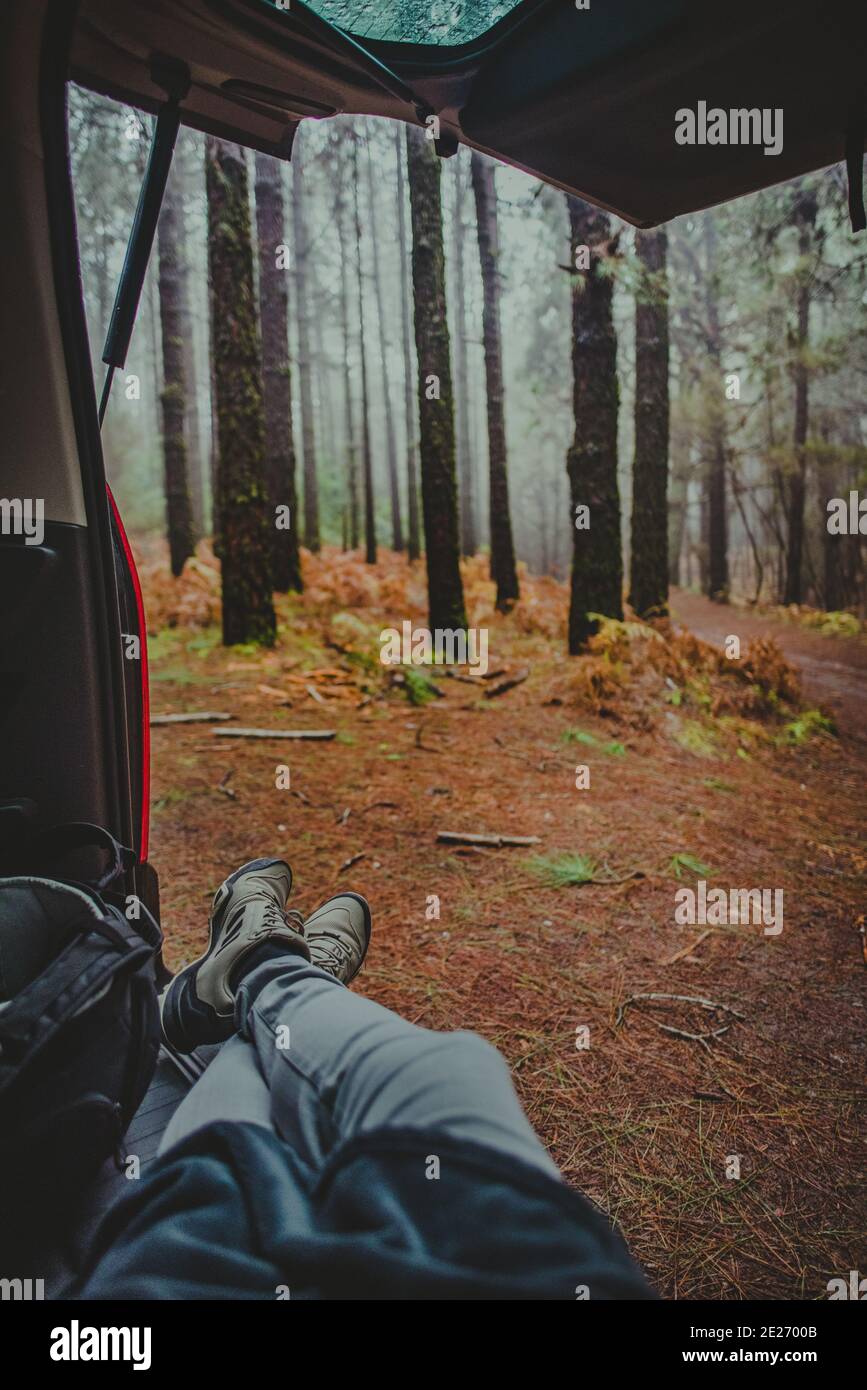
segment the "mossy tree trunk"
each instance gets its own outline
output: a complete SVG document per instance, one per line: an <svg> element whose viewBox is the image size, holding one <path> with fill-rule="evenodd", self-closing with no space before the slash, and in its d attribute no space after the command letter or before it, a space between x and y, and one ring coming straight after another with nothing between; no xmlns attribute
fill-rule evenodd
<svg viewBox="0 0 867 1390"><path fill-rule="evenodd" d="M667 238L664 230L637 232L637 251L640 268L635 315L636 347L635 442L631 531L629 604L642 618L667 616L668 605L668 538L667 485L669 445L669 354L667 256Z"/></svg>
<svg viewBox="0 0 867 1390"><path fill-rule="evenodd" d="M247 171L244 152L237 146L208 135L205 146L208 211L209 269L217 428L219 437L215 507L222 565L223 644L254 642L273 645L276 627L272 595L272 513L269 505L265 464L265 429L260 352L255 295Z"/></svg>
<svg viewBox="0 0 867 1390"><path fill-rule="evenodd" d="M594 614L621 620L623 572L619 491L617 477L617 424L619 395L616 368L617 343L612 314L613 283L610 274L611 227L608 215L572 196L568 199L573 277L573 325L572 350L575 435L567 460L572 506L573 546L568 642L571 655L580 653L599 626ZM589 268L580 269L577 251L585 246L589 253Z"/></svg>
<svg viewBox="0 0 867 1390"><path fill-rule="evenodd" d="M408 170L411 210L415 340L418 362L422 499L428 586L430 628L453 629L467 627L459 560L459 539L455 448L455 428L445 284L440 165L432 143L419 128L407 127Z"/></svg>
<svg viewBox="0 0 867 1390"><path fill-rule="evenodd" d="M288 343L288 267L285 262L285 227L281 164L271 156L257 153L255 157L255 194L259 257L259 304L262 350L267 482L272 515L276 519L276 507L288 508L288 525L273 526L272 545L272 568L274 588L280 592L303 589L299 551L295 453L292 429L292 398Z"/></svg>
<svg viewBox="0 0 867 1390"><path fill-rule="evenodd" d="M519 597L519 591L511 524L506 447L501 326L498 222L494 163L474 150L472 156L472 179L476 205L483 295L483 338L485 366L489 454L490 502L489 510L491 575L497 585L496 606L499 611L507 611Z"/></svg>
<svg viewBox="0 0 867 1390"><path fill-rule="evenodd" d="M405 400L408 560L413 561L420 557L417 463L418 409L417 391L412 367L411 274L411 260L406 213L406 136L400 124L395 125L395 142L398 172L397 195L398 219L398 243L400 258L401 316L404 365Z"/></svg>
<svg viewBox="0 0 867 1390"><path fill-rule="evenodd" d="M179 576L186 560L194 553L194 528L188 475L185 421L187 397L183 337L180 235L182 227L182 206L176 172L168 183L158 226L159 270L158 282L163 366L163 387L161 392L166 520L172 575Z"/></svg>

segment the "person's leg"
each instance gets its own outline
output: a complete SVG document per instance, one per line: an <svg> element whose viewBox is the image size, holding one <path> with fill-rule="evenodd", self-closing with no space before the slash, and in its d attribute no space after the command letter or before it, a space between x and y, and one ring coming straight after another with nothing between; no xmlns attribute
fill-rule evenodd
<svg viewBox="0 0 867 1390"><path fill-rule="evenodd" d="M271 1091L271 1118L278 1132L310 1166L320 1167L334 1144L381 1127L435 1129L459 1140L479 1142L559 1178L558 1170L532 1130L516 1096L507 1065L495 1048L475 1034L436 1032L413 1025L387 1009L345 988L337 979L298 956L273 957L246 974L239 986L235 1011L241 1033L255 1044L261 1070Z"/></svg>
<svg viewBox="0 0 867 1390"><path fill-rule="evenodd" d="M218 1054L181 1102L163 1134L159 1147L160 1154L201 1127L219 1120L254 1123L273 1130L270 1092L260 1070L256 1050L248 1041L236 1036L225 1043Z"/></svg>
<svg viewBox="0 0 867 1390"><path fill-rule="evenodd" d="M275 1128L310 1165L319 1166L336 1143L381 1127L437 1129L456 1138L484 1143L553 1175L558 1171L536 1138L517 1100L505 1062L492 1046L470 1033L437 1033L412 1025L388 1010L345 989L362 965L370 939L370 909L361 895L348 892L336 896L305 921L286 907L292 871L283 861L260 858L229 876L215 896L207 951L169 984L161 999L162 1029L167 1042L179 1051L191 1051L200 1043L229 1037L235 1026L256 1050L261 1077L250 1067L250 1055L236 1048L228 1056L233 1066L219 1057L192 1092L186 1116L201 1120L225 1118L224 1088L235 1085L234 1063L242 1067L260 1102L251 1101L253 1114L261 1114L261 1078L270 1089L270 1112Z"/></svg>

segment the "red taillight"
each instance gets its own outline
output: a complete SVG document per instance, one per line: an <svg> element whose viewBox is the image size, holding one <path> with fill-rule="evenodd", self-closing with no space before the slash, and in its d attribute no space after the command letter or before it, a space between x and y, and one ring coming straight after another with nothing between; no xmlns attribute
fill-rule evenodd
<svg viewBox="0 0 867 1390"><path fill-rule="evenodd" d="M121 517L111 490L107 483L107 492L113 516L133 585L141 650L141 658L139 666L141 679L141 728L142 768L141 808L139 860L145 862L148 856L150 779L149 687L147 659L147 632L142 591L131 547Z"/></svg>

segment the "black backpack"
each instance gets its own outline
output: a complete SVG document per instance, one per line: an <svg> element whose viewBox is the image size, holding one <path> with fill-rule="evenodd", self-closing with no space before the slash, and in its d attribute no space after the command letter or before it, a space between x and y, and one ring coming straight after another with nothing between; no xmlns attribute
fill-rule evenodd
<svg viewBox="0 0 867 1390"><path fill-rule="evenodd" d="M33 842L16 875L0 878L0 1224L12 1226L38 1212L45 1216L85 1187L111 1155L120 1161L121 1141L153 1077L159 1049L159 1025L155 970L162 933L143 903L134 899L129 920L123 894L113 889L134 859L105 829L76 823L48 831ZM109 867L93 881L62 877L48 870L70 852L95 845L109 852Z"/></svg>

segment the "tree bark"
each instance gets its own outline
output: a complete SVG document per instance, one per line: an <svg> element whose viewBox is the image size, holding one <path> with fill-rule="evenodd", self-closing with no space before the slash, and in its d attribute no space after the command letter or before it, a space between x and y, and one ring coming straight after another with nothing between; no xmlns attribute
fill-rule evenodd
<svg viewBox="0 0 867 1390"><path fill-rule="evenodd" d="M357 475L357 456L353 408L348 274L350 238L347 234L348 209L346 205L344 188L340 187L337 195L336 213L340 252L341 325L343 346L344 388L344 412L346 447L346 541L349 548L355 550L359 543L359 521Z"/></svg>
<svg viewBox="0 0 867 1390"><path fill-rule="evenodd" d="M690 471L689 450L685 440L671 440L671 457L670 480L668 492L667 546L669 586L678 586L680 582L680 564L686 530L688 494Z"/></svg>
<svg viewBox="0 0 867 1390"><path fill-rule="evenodd" d="M194 553L194 528L188 479L185 422L187 391L185 372L182 321L180 237L182 208L176 176L169 179L158 225L159 269L159 298L163 369L163 388L161 392L166 518L172 575L179 576L187 559Z"/></svg>
<svg viewBox="0 0 867 1390"><path fill-rule="evenodd" d="M267 482L271 508L272 536L272 571L274 587L279 592L303 590L298 537L298 516L292 424L292 398L288 343L288 316L287 265L277 263L286 257L282 165L272 157L258 152L255 157L255 194L259 255L259 303L262 349ZM277 508L288 508L289 529L276 527Z"/></svg>
<svg viewBox="0 0 867 1390"><path fill-rule="evenodd" d="M195 541L206 532L205 484L205 463L202 446L198 388L198 362L195 341L195 329L192 305L192 280L189 249L193 241L193 231L189 214L189 197L191 178L189 150L185 145L178 166L183 194L179 214L183 251L180 264L180 286L181 326L184 350L184 364L186 383L186 403L185 418L189 483Z"/></svg>
<svg viewBox="0 0 867 1390"><path fill-rule="evenodd" d="M474 150L472 156L472 179L476 203L479 249L483 290L483 329L489 450L490 503L489 509L491 576L497 585L496 606L499 611L508 611L520 595L512 534L506 452L500 297L498 223L494 164Z"/></svg>
<svg viewBox="0 0 867 1390"><path fill-rule="evenodd" d="M392 527L392 545L394 550L402 551L404 547L401 515L400 492L398 478L397 452L387 356L387 337L376 211L372 145L369 141L367 155L368 195L370 224L373 246L373 277L379 330L380 360L386 436L386 447Z"/></svg>
<svg viewBox="0 0 867 1390"><path fill-rule="evenodd" d="M353 148L354 224L356 250L357 298L359 333L359 348L361 360L362 449L365 513L365 553L366 563L374 565L377 559L377 550L373 469L370 433L370 405L368 385L365 323L359 185L358 146L356 141Z"/></svg>
<svg viewBox="0 0 867 1390"><path fill-rule="evenodd" d="M461 553L465 556L474 555L478 548L475 514L476 509L473 458L470 434L469 378L466 323L467 319L464 226L465 184L460 153L454 160L455 176L455 194L453 232L455 267L456 330L455 337L457 446L461 542Z"/></svg>
<svg viewBox="0 0 867 1390"><path fill-rule="evenodd" d="M271 560L272 540L265 468L265 434L260 345L257 327L247 172L244 152L237 146L208 135L205 144L212 338L219 443L215 505L222 566L223 644L252 643L274 644L276 625L272 596Z"/></svg>
<svg viewBox="0 0 867 1390"><path fill-rule="evenodd" d="M635 447L634 455L630 563L630 605L639 617L666 617L668 610L668 533L667 488L669 442L669 364L667 242L665 230L637 232L637 252L641 269L635 312L636 342Z"/></svg>
<svg viewBox="0 0 867 1390"><path fill-rule="evenodd" d="M412 230L412 258L415 334L418 363L422 497L427 571L430 627L444 629L466 628L466 619L459 559L454 410L446 304L440 166L432 143L418 127L406 127Z"/></svg>
<svg viewBox="0 0 867 1390"><path fill-rule="evenodd" d="M807 188L800 191L795 208L795 223L798 228L799 256L794 376L795 394L795 415L793 435L794 465L788 486L787 535L784 604L799 604L802 600L802 574L804 547L804 515L807 481L807 460L806 447L809 418L809 373L806 356L809 340L809 325L811 301L812 271L808 263L818 208L815 192Z"/></svg>
<svg viewBox="0 0 867 1390"><path fill-rule="evenodd" d="M319 509L312 371L310 310L308 281L312 270L311 252L306 213L306 201L303 186L304 178L301 156L301 141L296 137L291 163L292 177L292 216L294 245L299 386L304 486L304 543L309 550L317 553L320 548Z"/></svg>
<svg viewBox="0 0 867 1390"><path fill-rule="evenodd" d="M573 548L568 642L570 655L580 653L599 626L593 614L622 620L623 573L619 492L617 476L617 424L619 396L616 369L617 344L612 314L612 278L604 271L604 260L610 251L610 217L573 196L569 198L572 267L576 266L576 249L586 246L589 250L589 268L573 271L573 333L572 350L575 435L567 460L572 502ZM587 508L588 529L576 528L580 508Z"/></svg>
<svg viewBox="0 0 867 1390"><path fill-rule="evenodd" d="M407 499L408 558L411 562L419 558L420 551L417 466L418 403L412 370L411 273L411 254L407 229L406 206L406 137L402 128L398 123L395 127L395 140L398 172L397 193L400 269L402 339L404 363Z"/></svg>
<svg viewBox="0 0 867 1390"><path fill-rule="evenodd" d="M718 243L716 223L713 211L704 214L705 272L705 295L710 371L709 382L709 422L707 472L707 553L706 594L716 602L727 602L729 593L727 496L726 485L726 444L723 405L722 345L718 296Z"/></svg>

